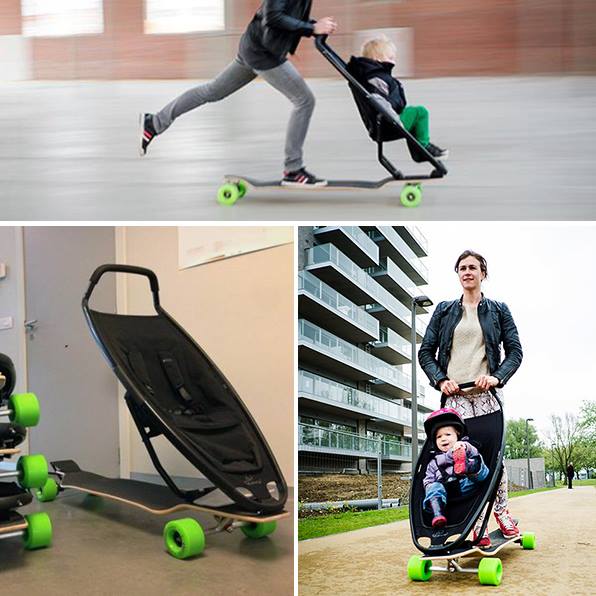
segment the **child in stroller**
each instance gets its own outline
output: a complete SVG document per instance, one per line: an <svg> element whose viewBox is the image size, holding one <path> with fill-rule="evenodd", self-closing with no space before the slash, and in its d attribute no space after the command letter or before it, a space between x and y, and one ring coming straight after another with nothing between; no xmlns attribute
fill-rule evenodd
<svg viewBox="0 0 596 596"><path fill-rule="evenodd" d="M478 449L468 441L466 425L462 417L453 408L443 408L430 414L424 422L425 431L430 441L434 442L438 452L428 464L423 482L425 490L425 498L422 506L432 513L432 527L442 527L448 522L444 514L448 496L448 487L450 483L459 482L459 494L466 495L471 494L479 488L479 484L487 478L489 471Z"/></svg>
<svg viewBox="0 0 596 596"><path fill-rule="evenodd" d="M412 133L417 140L435 159L447 159L448 151L437 146L430 142L429 133L429 113L427 108L423 106L408 106L402 83L391 75L396 62L396 46L385 36L369 40L362 47L362 56L357 57L352 56L348 64L348 70L369 92L377 94L387 102L387 106L398 114L402 125L408 132Z"/></svg>

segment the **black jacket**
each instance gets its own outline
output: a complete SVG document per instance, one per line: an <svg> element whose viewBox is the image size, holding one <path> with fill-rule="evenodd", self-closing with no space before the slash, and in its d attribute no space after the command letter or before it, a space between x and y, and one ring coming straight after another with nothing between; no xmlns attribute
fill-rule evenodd
<svg viewBox="0 0 596 596"><path fill-rule="evenodd" d="M314 32L314 22L310 20L310 13L312 0L264 0L261 6L248 26L240 42L240 55L253 68L269 68L282 63L288 53L294 54L302 36L312 36Z"/></svg>
<svg viewBox="0 0 596 596"><path fill-rule="evenodd" d="M393 64L388 62L381 62L362 57L358 57L352 56L348 64L348 71L371 93L376 93L387 99L395 111L400 114L406 106L407 102L404 89L400 82L392 76Z"/></svg>
<svg viewBox="0 0 596 596"><path fill-rule="evenodd" d="M482 296L478 309L478 318L483 334L490 374L500 380L499 387L504 386L521 364L523 353L516 326L509 309L505 303L491 300ZM446 373L450 357L454 330L461 319L463 310L461 299L439 303L432 316L419 350L419 363L428 377L432 386L438 389L438 384L448 377ZM505 357L501 362L501 343L504 349Z"/></svg>

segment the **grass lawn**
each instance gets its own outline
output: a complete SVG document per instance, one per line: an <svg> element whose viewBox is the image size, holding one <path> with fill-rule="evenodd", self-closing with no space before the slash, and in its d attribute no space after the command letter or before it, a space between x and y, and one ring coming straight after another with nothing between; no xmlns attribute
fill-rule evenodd
<svg viewBox="0 0 596 596"><path fill-rule="evenodd" d="M364 511L360 512L350 511L301 519L298 520L298 539L302 540L330 535L407 519L409 514L407 505L403 507L381 510ZM557 486L513 492L508 495L512 498L520 496L563 488L567 485L557 481ZM573 482L574 486L596 485L596 478L587 480L577 480Z"/></svg>
<svg viewBox="0 0 596 596"><path fill-rule="evenodd" d="M408 506L381 510L361 511L359 512L351 511L301 519L298 522L298 539L301 540L319 537L393 522L408 519Z"/></svg>

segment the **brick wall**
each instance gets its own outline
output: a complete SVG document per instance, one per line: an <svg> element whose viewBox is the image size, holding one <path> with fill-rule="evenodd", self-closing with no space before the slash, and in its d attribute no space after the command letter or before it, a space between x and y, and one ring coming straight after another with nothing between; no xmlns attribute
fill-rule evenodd
<svg viewBox="0 0 596 596"><path fill-rule="evenodd" d="M340 54L350 54L354 49L353 30L406 27L414 31L414 75L420 77L470 75L500 75L545 73L596 72L596 3L591 0L368 0L314 0L313 17L332 15L338 19L341 30L331 43ZM226 0L227 27L223 34L143 35L143 0L104 0L105 33L100 36L82 36L63 38L37 38L30 40L33 77L39 79L98 79L203 78L212 76L234 57L240 35L261 1L257 0ZM304 40L295 61L305 76L334 76L334 71L317 53L310 40ZM20 0L3 0L0 9L0 35L20 34Z"/></svg>

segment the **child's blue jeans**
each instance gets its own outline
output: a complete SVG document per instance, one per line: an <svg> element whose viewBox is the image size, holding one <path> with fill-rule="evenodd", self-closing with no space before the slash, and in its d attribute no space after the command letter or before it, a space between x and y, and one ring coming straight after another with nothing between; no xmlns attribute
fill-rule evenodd
<svg viewBox="0 0 596 596"><path fill-rule="evenodd" d="M462 495L470 495L476 491L479 483L486 479L489 473L488 467L483 461L479 472L473 477L466 477L459 480L459 486ZM427 508L427 505L431 499L436 498L440 499L444 506L447 502L447 491L445 485L440 482L435 482L427 485L425 492L425 498L423 502L423 508Z"/></svg>

